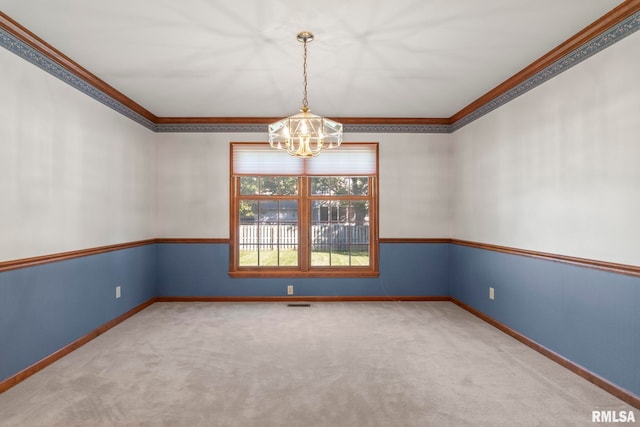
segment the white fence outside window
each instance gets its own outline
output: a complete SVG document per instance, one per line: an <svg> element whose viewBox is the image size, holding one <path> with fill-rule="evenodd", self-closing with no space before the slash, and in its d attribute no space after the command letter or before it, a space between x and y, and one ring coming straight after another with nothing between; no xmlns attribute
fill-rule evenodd
<svg viewBox="0 0 640 427"><path fill-rule="evenodd" d="M241 250L258 250L259 245L262 250L269 249L276 249L279 245L279 249L297 249L299 240L297 225L282 225L272 224L259 226L255 224L244 224L239 226L239 242ZM330 246L335 249L347 249L352 244L369 244L369 225L355 225L333 224L331 225L312 225L311 229L313 246Z"/></svg>

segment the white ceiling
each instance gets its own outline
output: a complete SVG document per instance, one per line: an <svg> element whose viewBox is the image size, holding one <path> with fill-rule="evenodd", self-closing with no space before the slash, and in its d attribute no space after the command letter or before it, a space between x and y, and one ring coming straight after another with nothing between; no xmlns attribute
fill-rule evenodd
<svg viewBox="0 0 640 427"><path fill-rule="evenodd" d="M296 41L297 32L311 30L317 38L309 46L309 105L314 113L335 117L449 117L623 2L619 0L322 0L311 1L273 0L107 0L0 0L0 10L158 117L274 117L290 115L300 109L302 94L302 44Z"/></svg>

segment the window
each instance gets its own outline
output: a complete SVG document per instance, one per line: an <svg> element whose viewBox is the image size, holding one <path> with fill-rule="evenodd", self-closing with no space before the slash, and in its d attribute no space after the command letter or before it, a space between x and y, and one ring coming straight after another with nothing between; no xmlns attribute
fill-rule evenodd
<svg viewBox="0 0 640 427"><path fill-rule="evenodd" d="M338 149L321 153L317 158L298 159L259 143L231 143L231 187L230 274L235 277L357 277L378 275L377 175L377 143L344 144Z"/></svg>

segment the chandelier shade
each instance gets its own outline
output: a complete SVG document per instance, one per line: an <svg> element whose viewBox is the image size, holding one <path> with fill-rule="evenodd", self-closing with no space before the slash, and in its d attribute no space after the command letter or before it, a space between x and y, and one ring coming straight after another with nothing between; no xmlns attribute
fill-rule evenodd
<svg viewBox="0 0 640 427"><path fill-rule="evenodd" d="M339 146L342 141L343 126L338 122L310 113L307 98L307 43L314 39L313 33L304 32L297 34L297 40L304 43L304 63L303 67L304 91L302 107L299 113L268 125L270 147L287 151L289 155L305 158L315 156L325 149L331 149Z"/></svg>
<svg viewBox="0 0 640 427"><path fill-rule="evenodd" d="M299 157L309 157L317 155L324 149L329 149L334 148L340 145L342 141L342 124L326 118L312 114L308 111L303 111L293 116L285 118L269 125L269 142L272 147L285 150L291 155Z"/></svg>

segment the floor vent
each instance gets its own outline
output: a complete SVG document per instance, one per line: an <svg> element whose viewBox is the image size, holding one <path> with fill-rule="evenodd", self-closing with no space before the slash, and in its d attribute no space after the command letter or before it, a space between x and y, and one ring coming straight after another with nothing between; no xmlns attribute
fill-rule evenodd
<svg viewBox="0 0 640 427"><path fill-rule="evenodd" d="M310 307L310 304L308 303L290 303L286 305L289 307Z"/></svg>

